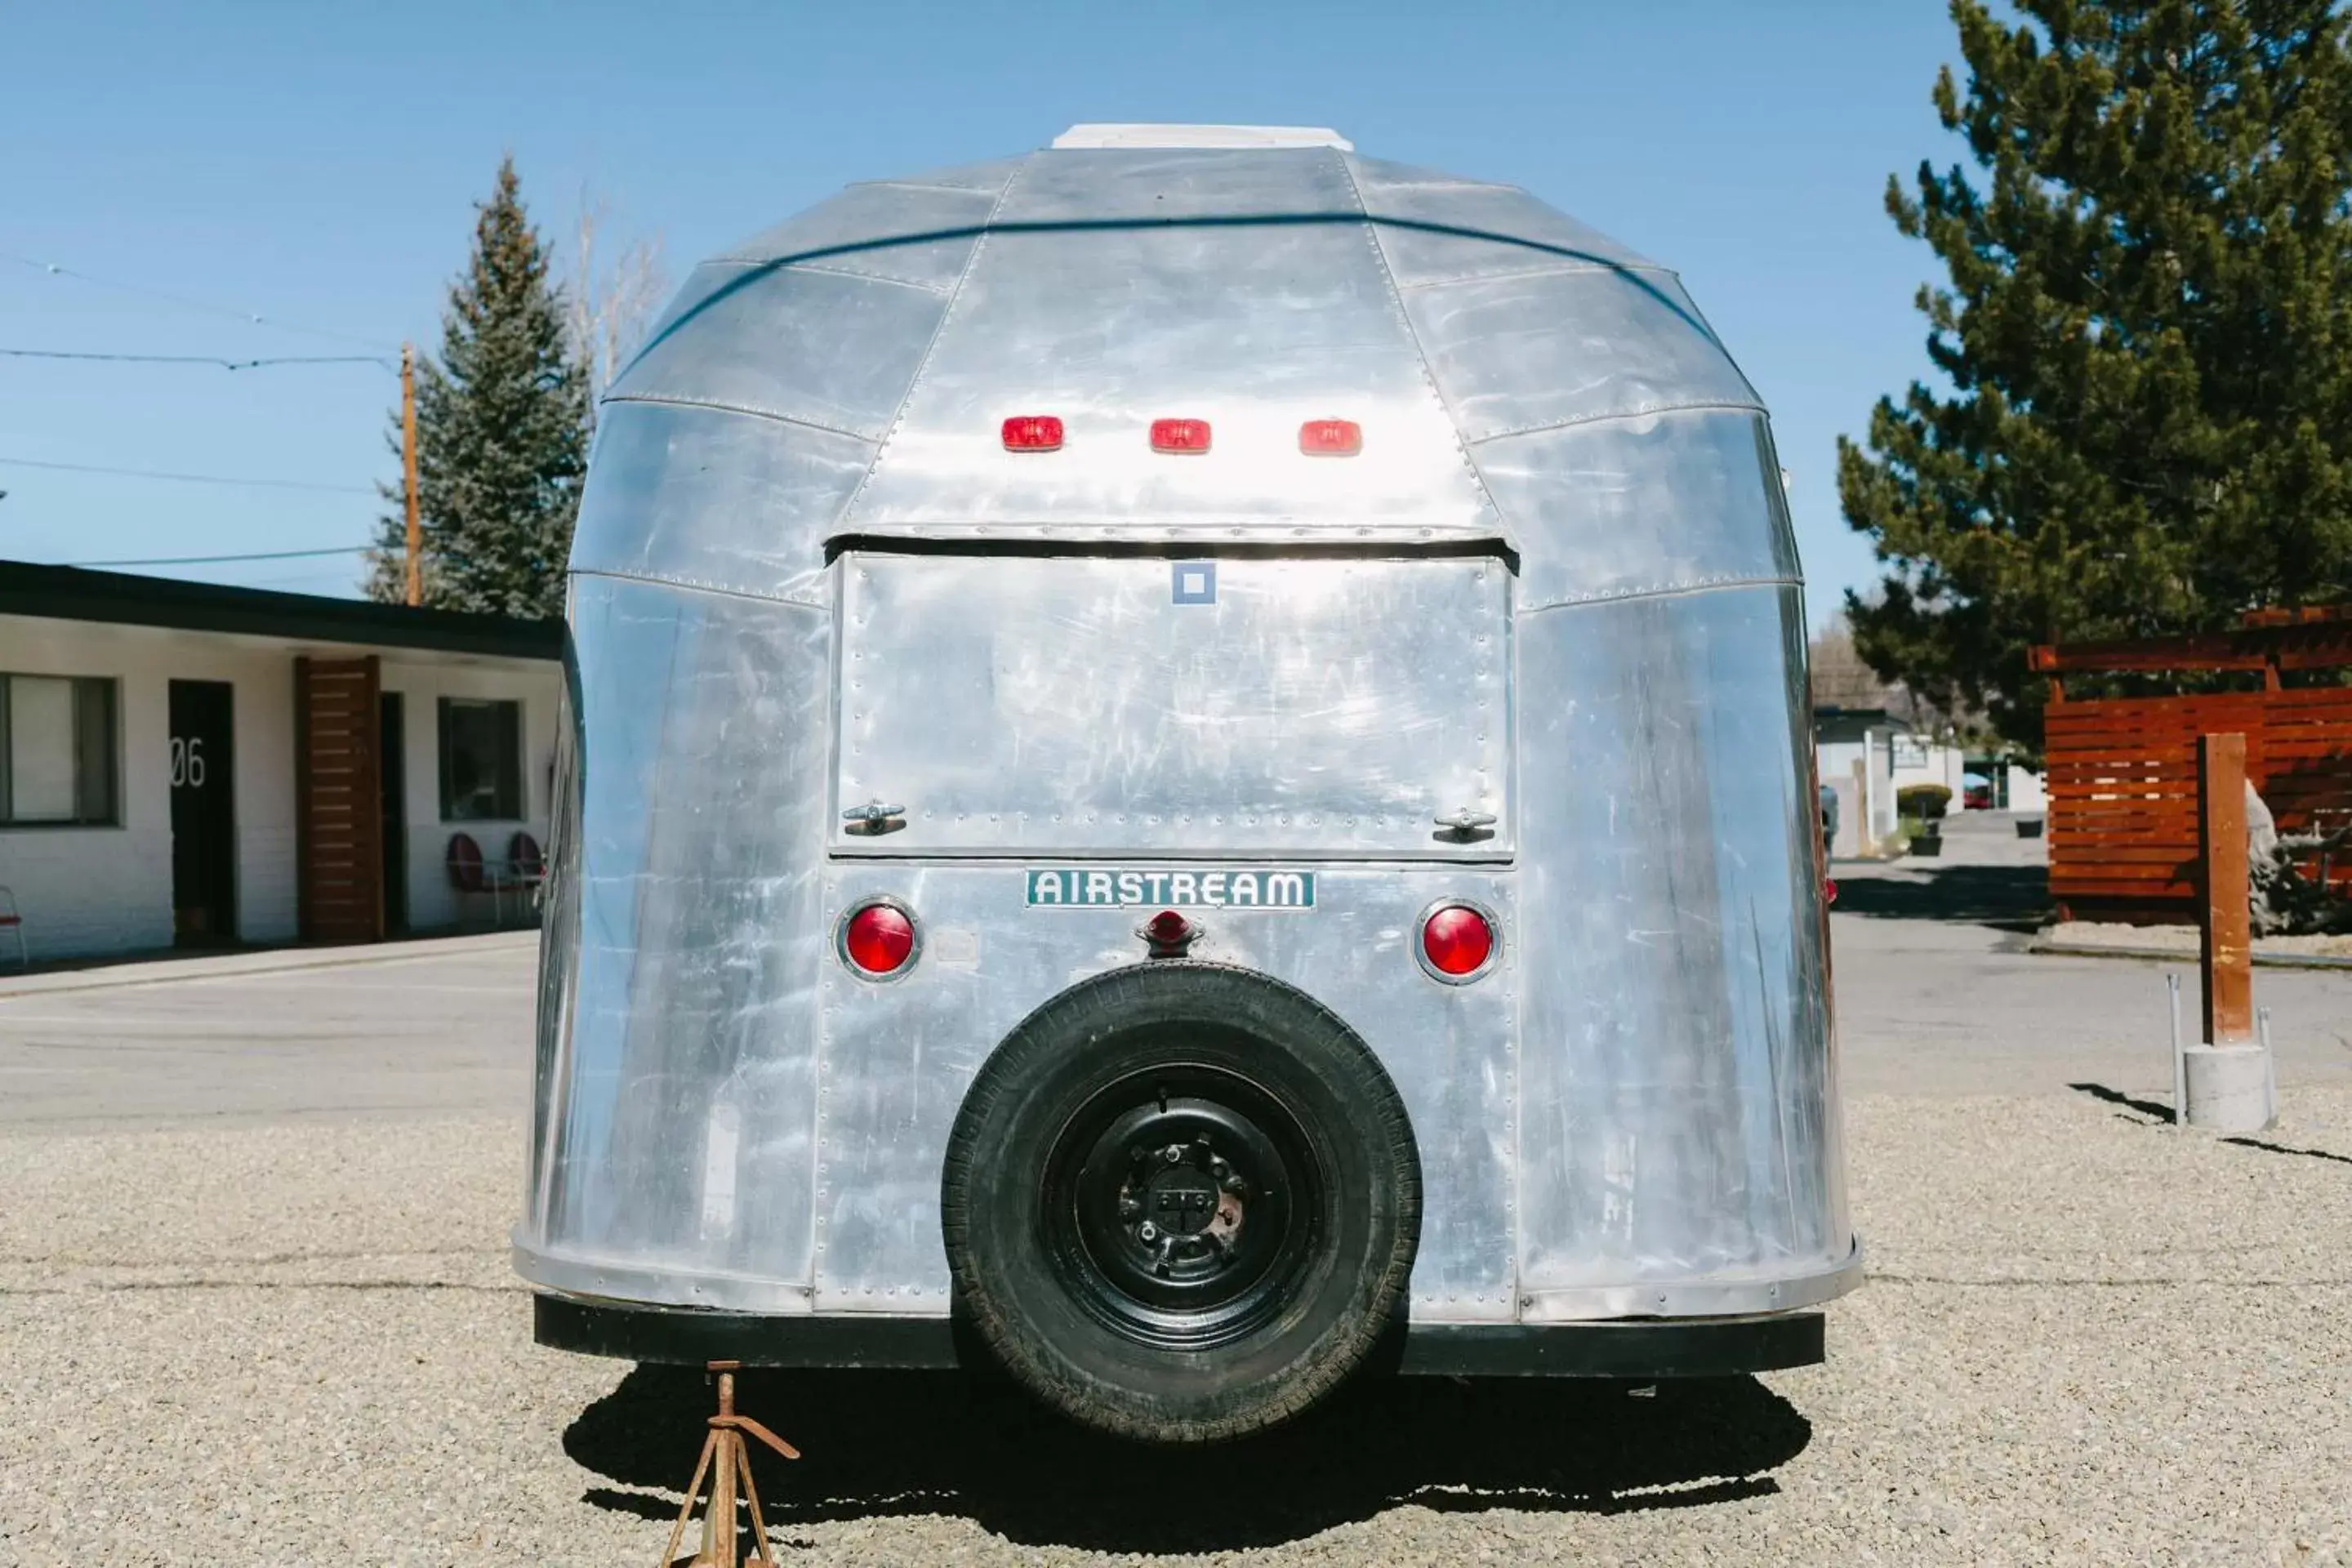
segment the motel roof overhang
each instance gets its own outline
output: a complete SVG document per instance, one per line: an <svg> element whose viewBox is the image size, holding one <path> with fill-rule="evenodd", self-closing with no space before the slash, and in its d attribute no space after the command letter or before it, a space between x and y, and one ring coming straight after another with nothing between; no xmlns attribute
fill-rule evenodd
<svg viewBox="0 0 2352 1568"><path fill-rule="evenodd" d="M1893 715L1884 709L1851 709L1830 705L1817 705L1813 711L1816 742L1823 743L1853 742L1869 734L1890 732L1910 732L1914 727L1909 721Z"/></svg>
<svg viewBox="0 0 2352 1568"><path fill-rule="evenodd" d="M554 661L562 658L565 630L563 622L430 609L35 563L0 561L0 614L276 639L492 658Z"/></svg>

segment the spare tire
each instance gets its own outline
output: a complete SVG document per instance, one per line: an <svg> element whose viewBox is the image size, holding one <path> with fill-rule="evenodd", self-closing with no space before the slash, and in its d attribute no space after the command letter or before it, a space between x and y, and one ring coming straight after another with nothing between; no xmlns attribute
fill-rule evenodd
<svg viewBox="0 0 2352 1568"><path fill-rule="evenodd" d="M941 1206L945 1244L961 1310L1018 1382L1079 1423L1128 1437L1160 1442L1213 1442L1274 1426L1313 1405L1354 1370L1388 1324L1407 1282L1420 1234L1421 1172L1406 1110L1381 1065L1348 1025L1299 990L1253 971L1190 961L1157 961L1086 980L1046 1003L1018 1026L982 1067L964 1100L946 1152Z"/></svg>

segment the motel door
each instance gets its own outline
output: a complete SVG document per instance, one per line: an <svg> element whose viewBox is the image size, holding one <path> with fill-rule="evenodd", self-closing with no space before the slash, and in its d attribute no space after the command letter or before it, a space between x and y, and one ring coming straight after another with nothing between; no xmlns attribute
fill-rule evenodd
<svg viewBox="0 0 2352 1568"><path fill-rule="evenodd" d="M298 927L305 942L369 942L382 940L385 930L383 838L384 811L380 763L384 724L378 659L373 656L344 659L296 658L298 877Z"/></svg>
<svg viewBox="0 0 2352 1568"><path fill-rule="evenodd" d="M234 812L233 689L227 682L173 680L169 683L169 747L174 941L182 946L216 946L236 941L236 830Z"/></svg>

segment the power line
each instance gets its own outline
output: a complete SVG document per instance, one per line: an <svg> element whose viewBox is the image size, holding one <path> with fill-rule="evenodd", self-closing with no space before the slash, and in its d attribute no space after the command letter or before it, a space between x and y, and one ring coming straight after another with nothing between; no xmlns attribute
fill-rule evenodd
<svg viewBox="0 0 2352 1568"><path fill-rule="evenodd" d="M212 365L229 371L286 365L369 363L392 372L396 366L385 356L365 355L277 356L235 361L215 356L50 351L0 347L0 356L29 359L140 363Z"/></svg>
<svg viewBox="0 0 2352 1568"><path fill-rule="evenodd" d="M257 325L390 352L393 346L378 340L292 322L167 291L106 279L77 269L7 252L0 252L0 259L53 276L70 278L88 284L164 301L187 309Z"/></svg>
<svg viewBox="0 0 2352 1568"><path fill-rule="evenodd" d="M161 480L376 496L378 492L374 488L283 479L224 476L34 460L0 456L0 467L6 466Z"/></svg>
<svg viewBox="0 0 2352 1568"><path fill-rule="evenodd" d="M69 566L77 568L221 563L280 560L365 553L379 549L376 544L323 549L166 558L124 559L65 563Z"/></svg>

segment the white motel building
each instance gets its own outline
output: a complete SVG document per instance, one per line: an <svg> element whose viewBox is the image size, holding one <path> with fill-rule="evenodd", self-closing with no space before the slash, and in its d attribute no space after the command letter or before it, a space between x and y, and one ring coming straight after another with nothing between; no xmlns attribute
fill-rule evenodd
<svg viewBox="0 0 2352 1568"><path fill-rule="evenodd" d="M14 910L31 963L186 947L362 940L531 918L528 885L545 842L562 682L562 625L0 561L0 918ZM16 942L0 932L0 973L16 963Z"/></svg>

